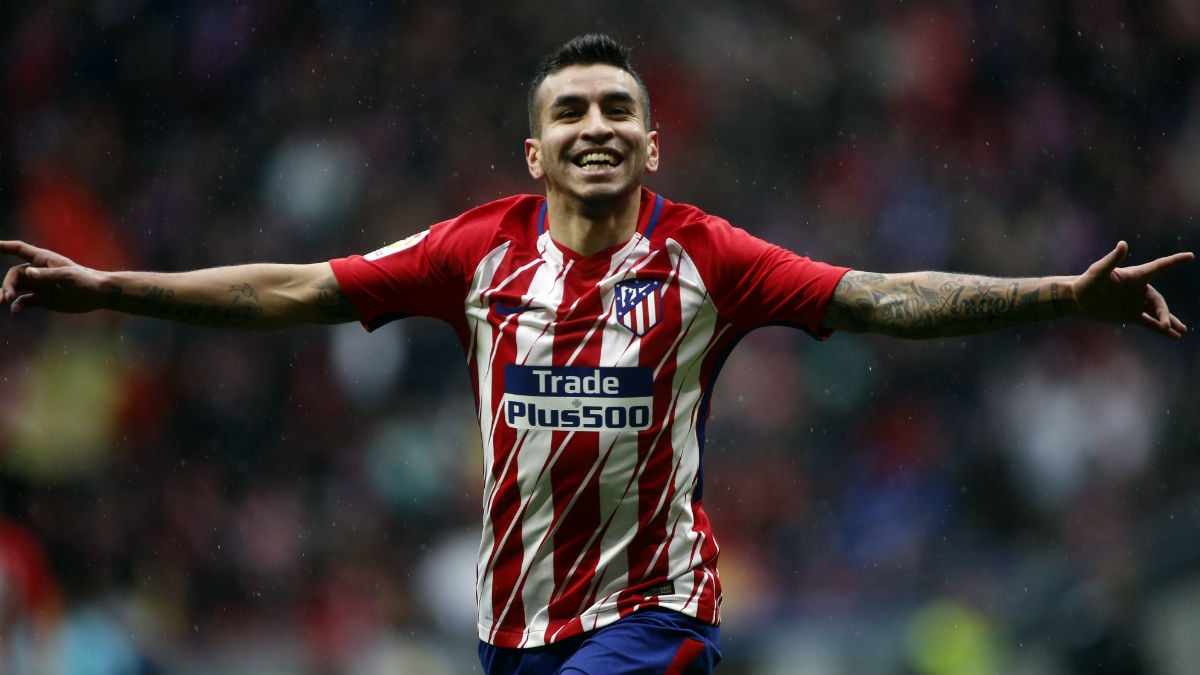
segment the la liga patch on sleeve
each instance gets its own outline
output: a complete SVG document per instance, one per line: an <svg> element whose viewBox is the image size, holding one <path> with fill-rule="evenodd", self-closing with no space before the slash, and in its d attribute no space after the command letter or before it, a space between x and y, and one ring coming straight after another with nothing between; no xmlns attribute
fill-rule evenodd
<svg viewBox="0 0 1200 675"><path fill-rule="evenodd" d="M412 247L417 244L429 234L429 230L425 230L371 252L363 256L368 260L377 260Z"/></svg>

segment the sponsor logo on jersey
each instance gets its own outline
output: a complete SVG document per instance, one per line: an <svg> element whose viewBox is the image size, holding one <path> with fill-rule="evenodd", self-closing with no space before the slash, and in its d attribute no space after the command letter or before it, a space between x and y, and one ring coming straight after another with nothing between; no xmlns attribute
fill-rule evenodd
<svg viewBox="0 0 1200 675"><path fill-rule="evenodd" d="M658 323L661 315L661 281L649 279L634 279L617 283L614 288L615 315L619 323L639 337L643 336Z"/></svg>
<svg viewBox="0 0 1200 675"><path fill-rule="evenodd" d="M505 392L502 406L505 422L514 429L578 431L621 430L642 430L651 427L653 396L653 377L650 368L631 367L523 366L510 364L505 367Z"/></svg>
<svg viewBox="0 0 1200 675"><path fill-rule="evenodd" d="M376 260L412 247L418 243L429 234L429 230L425 230L393 243L369 253L364 256L367 260Z"/></svg>

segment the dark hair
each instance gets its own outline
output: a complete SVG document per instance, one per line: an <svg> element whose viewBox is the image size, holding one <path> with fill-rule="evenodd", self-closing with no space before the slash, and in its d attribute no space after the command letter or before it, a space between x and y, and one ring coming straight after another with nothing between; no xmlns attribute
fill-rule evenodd
<svg viewBox="0 0 1200 675"><path fill-rule="evenodd" d="M650 115L649 94L641 77L634 68L630 57L631 49L624 46L605 34L592 33L577 36L546 55L541 61L528 90L527 101L530 131L535 138L540 132L540 122L538 118L537 100L540 87L547 77L569 66L600 64L610 65L621 69L629 73L638 85L645 114L646 129L650 128Z"/></svg>

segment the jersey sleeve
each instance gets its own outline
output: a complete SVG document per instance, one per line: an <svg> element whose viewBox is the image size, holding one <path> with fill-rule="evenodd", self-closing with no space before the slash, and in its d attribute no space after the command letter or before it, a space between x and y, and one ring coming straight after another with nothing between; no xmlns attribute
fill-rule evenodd
<svg viewBox="0 0 1200 675"><path fill-rule="evenodd" d="M720 254L712 257L712 277L718 281L709 288L719 313L741 331L768 325L792 325L803 329L816 338L825 339L833 332L820 326L827 306L839 281L849 269L814 260L758 238L723 221L719 221L721 226L714 228L714 248Z"/></svg>
<svg viewBox="0 0 1200 675"><path fill-rule="evenodd" d="M391 321L411 316L434 317L457 325L463 321L464 303L474 269L496 236L498 221L515 206L507 201L482 206L367 254L333 259L329 261L342 291L360 314L365 328L373 330Z"/></svg>

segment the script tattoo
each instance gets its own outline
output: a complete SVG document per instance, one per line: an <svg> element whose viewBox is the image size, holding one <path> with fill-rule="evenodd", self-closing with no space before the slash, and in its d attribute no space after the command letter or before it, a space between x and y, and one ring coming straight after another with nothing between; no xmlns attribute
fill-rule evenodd
<svg viewBox="0 0 1200 675"><path fill-rule="evenodd" d="M228 287L232 297L226 305L197 303L176 299L174 291L155 285L143 286L140 296L129 299L129 312L188 323L219 326L233 326L247 324L262 316L263 312L257 292L250 284L239 284ZM111 293L111 297L120 297L123 293L118 289Z"/></svg>
<svg viewBox="0 0 1200 675"><path fill-rule="evenodd" d="M335 277L329 276L313 285L314 289L318 291L317 305L321 312L323 319L329 322L346 322L358 320L360 317L337 282Z"/></svg>
<svg viewBox="0 0 1200 675"><path fill-rule="evenodd" d="M240 285L231 286L229 290L239 295L243 298L253 300L257 305L259 302L258 294L250 284L242 284ZM238 297L235 296L234 303L238 303Z"/></svg>
<svg viewBox="0 0 1200 675"><path fill-rule="evenodd" d="M1057 283L1049 284L1049 303L1042 302L1038 288L1023 287L1019 279L993 279L946 273L922 273L892 276L872 273L850 272L845 275L837 286L824 323L830 327L859 332L871 331L912 338L927 338L974 333L1004 328L1064 314Z"/></svg>

